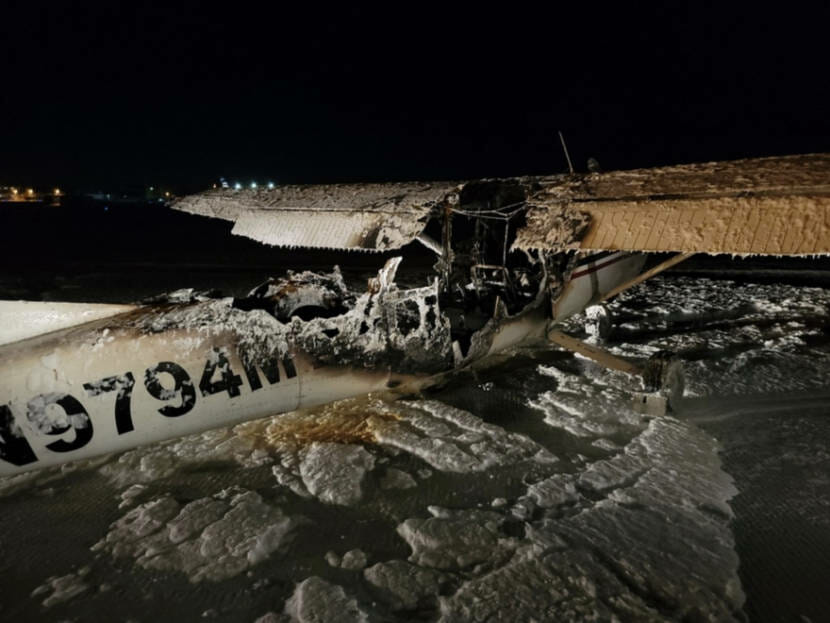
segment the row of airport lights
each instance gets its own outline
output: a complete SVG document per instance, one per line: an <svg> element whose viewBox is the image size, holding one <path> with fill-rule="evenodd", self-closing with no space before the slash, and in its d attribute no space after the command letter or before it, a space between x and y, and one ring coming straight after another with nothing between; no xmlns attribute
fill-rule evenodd
<svg viewBox="0 0 830 623"><path fill-rule="evenodd" d="M31 197L35 196L34 189L28 188L22 196ZM233 184L233 190L242 190L244 185L238 181ZM17 188L11 188L11 192L14 197L18 197L22 195ZM55 196L62 196L62 192L59 188L55 188L52 194ZM275 188L275 184L271 181L266 184L267 189L271 190ZM255 181L250 183L249 189L258 189L258 185ZM165 197L170 197L171 194L168 190L164 192ZM223 182L222 186L226 188L228 187L227 183ZM148 188L152 192L156 188L152 186ZM218 187L217 183L212 185L214 189Z"/></svg>
<svg viewBox="0 0 830 623"><path fill-rule="evenodd" d="M245 187L241 182L236 182L231 186L235 190L241 190ZM253 180L247 187L251 189L256 189L260 186ZM276 187L274 182L268 182L265 186L267 189L272 190ZM222 188L229 188L231 187L226 181L222 180L221 185ZM164 197L170 197L171 193L168 191L164 191ZM219 184L215 183L212 186L213 190L219 188ZM149 191L154 192L156 187L150 186ZM60 191L56 189L54 194L59 195ZM31 190L28 191L31 195Z"/></svg>
<svg viewBox="0 0 830 623"><path fill-rule="evenodd" d="M33 197L35 193L33 188L28 188L23 196ZM14 197L17 197L21 195L17 188L11 188L11 192ZM63 194L59 188L55 188L52 194L55 196L60 196Z"/></svg>
<svg viewBox="0 0 830 623"><path fill-rule="evenodd" d="M236 182L231 186L235 190L241 190L245 187L241 182ZM251 189L256 189L260 186L253 180L247 187ZM272 190L276 187L274 182L268 182L265 186L267 189ZM230 186L226 181L222 180L221 184L222 188L229 188ZM163 193L165 197L170 197L171 195L170 191L166 191ZM212 186L213 190L219 188L219 184L215 183ZM149 189L151 192L155 191L155 187L150 185ZM54 194L59 195L60 191L56 189ZM28 192L31 194L31 188ZM13 192L16 194L16 190Z"/></svg>
<svg viewBox="0 0 830 623"><path fill-rule="evenodd" d="M233 190L243 190L243 184L239 182L235 182L233 185ZM268 182L266 185L267 189L271 190L275 188L275 184L272 182ZM258 189L258 185L255 181L250 183L249 188L252 189ZM218 188L216 184L214 184L214 188ZM227 187L227 185L223 183L223 187Z"/></svg>

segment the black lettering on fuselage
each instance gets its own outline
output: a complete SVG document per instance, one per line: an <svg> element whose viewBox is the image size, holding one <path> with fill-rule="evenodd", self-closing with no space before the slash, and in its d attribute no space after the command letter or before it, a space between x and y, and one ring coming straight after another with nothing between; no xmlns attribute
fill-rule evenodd
<svg viewBox="0 0 830 623"><path fill-rule="evenodd" d="M145 371L145 386L150 395L161 401L169 401L179 398L180 402L178 406L168 405L157 410L166 417L178 417L192 410L196 401L196 392L190 377L183 367L175 363L164 361ZM174 379L174 389L168 389L161 384L159 376L162 372L168 374Z"/></svg>
<svg viewBox="0 0 830 623"><path fill-rule="evenodd" d="M27 404L27 418L45 435L60 435L72 428L75 432L75 437L71 442L60 439L44 446L48 449L57 452L69 452L85 446L92 439L93 433L92 421L82 404L70 394L52 393L36 395ZM53 405L60 407L65 412L65 423L59 425L48 412Z"/></svg>
<svg viewBox="0 0 830 623"><path fill-rule="evenodd" d="M26 416L40 434L55 436L74 429L75 437L70 441L59 439L44 446L49 450L62 453L75 450L87 445L93 437L93 424L88 412L79 400L67 393L48 393L34 396L26 405ZM187 371L179 364L169 361L163 361L145 370L144 385L151 397L168 404L157 409L164 417L179 417L194 409L197 397L196 388ZM135 430L131 402L135 381L133 373L129 371L82 384L89 399L115 391L114 417L117 434L122 435ZM231 370L227 349L221 347L213 349L207 360L199 385L202 395L207 396L226 392L230 398L239 396L242 379ZM0 405L0 460L16 466L22 466L39 461L21 429L16 423L10 405ZM252 392L262 388L261 371L270 385L298 376L292 356L257 361L241 352L239 357ZM171 390L161 382L162 375L172 376L173 386ZM56 416L55 408L61 408L65 414Z"/></svg>
<svg viewBox="0 0 830 623"><path fill-rule="evenodd" d="M85 383L83 386L89 396L94 397L112 391L117 391L115 405L115 421L118 434L124 434L134 430L131 411L131 399L132 391L135 381L131 371L124 374L108 377L93 383Z"/></svg>
<svg viewBox="0 0 830 623"><path fill-rule="evenodd" d="M0 459L17 466L23 466L37 461L38 460L31 447L20 430L15 424L13 415L8 405L0 405Z"/></svg>
<svg viewBox="0 0 830 623"><path fill-rule="evenodd" d="M264 361L258 366L250 362L243 364L246 376L252 391L255 391L262 388L262 384L257 370L257 366L262 371L270 384L274 384L280 382L280 372L276 358Z"/></svg>
<svg viewBox="0 0 830 623"><path fill-rule="evenodd" d="M280 382L281 377L278 359L274 358L254 362L253 358L245 356L244 353L240 353L240 359L243 363L245 373L252 391L258 390L262 388L262 382L258 373L258 369L262 371L269 383L272 385ZM283 357L282 362L286 380L297 376L296 370L292 357Z"/></svg>
<svg viewBox="0 0 830 623"><path fill-rule="evenodd" d="M205 366L199 385L200 390L203 396L207 396L227 391L229 397L235 397L240 395L239 385L242 386L242 380L238 375L234 374L230 366L226 348L213 348L212 352L207 359ZM220 378L214 382L213 378L218 372Z"/></svg>

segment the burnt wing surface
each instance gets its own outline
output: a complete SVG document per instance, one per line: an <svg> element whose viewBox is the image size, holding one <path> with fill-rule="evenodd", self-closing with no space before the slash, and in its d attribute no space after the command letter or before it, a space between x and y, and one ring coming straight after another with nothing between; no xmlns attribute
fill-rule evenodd
<svg viewBox="0 0 830 623"><path fill-rule="evenodd" d="M519 231L516 248L558 250L571 249L658 252L687 252L776 255L824 255L830 253L830 153L763 158L547 178L540 180L539 189L528 197L528 226ZM582 215L590 221L589 227L577 237L564 214Z"/></svg>
<svg viewBox="0 0 830 623"><path fill-rule="evenodd" d="M234 223L232 233L274 246L369 251L386 251L398 249L411 242L420 234L433 210L454 203L459 185L454 182L412 182L378 184L280 185L273 188L241 189L218 189L184 197L172 206L185 212L228 220Z"/></svg>
<svg viewBox="0 0 830 623"><path fill-rule="evenodd" d="M573 250L599 251L684 252L777 255L824 255L830 253L830 154L809 154L609 172L457 182L428 182L278 186L272 189L219 189L182 198L172 207L187 212L234 221L233 233L276 246L381 251L398 249L427 233L432 240L447 238L435 230L448 227L443 216L478 214L480 223L510 214L511 205L522 216L514 221L516 235L511 238L516 249L558 252ZM444 224L430 231L432 219Z"/></svg>

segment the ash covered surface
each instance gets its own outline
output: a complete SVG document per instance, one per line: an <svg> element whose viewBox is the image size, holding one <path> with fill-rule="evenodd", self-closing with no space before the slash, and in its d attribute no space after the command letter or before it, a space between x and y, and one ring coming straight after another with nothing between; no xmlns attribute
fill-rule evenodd
<svg viewBox="0 0 830 623"><path fill-rule="evenodd" d="M548 347L526 348L482 371L464 373L439 390L393 403L374 398L348 400L313 411L268 418L87 462L0 480L0 504L5 526L0 542L0 571L4 578L0 614L4 619L288 621L681 620L821 620L830 604L822 585L830 570L830 457L830 387L830 289L678 278L657 279L624 295L610 307L615 320L609 347L618 354L641 358L668 347L685 359L689 396L678 416L650 420L628 409L629 379ZM580 318L569 329L582 331Z"/></svg>

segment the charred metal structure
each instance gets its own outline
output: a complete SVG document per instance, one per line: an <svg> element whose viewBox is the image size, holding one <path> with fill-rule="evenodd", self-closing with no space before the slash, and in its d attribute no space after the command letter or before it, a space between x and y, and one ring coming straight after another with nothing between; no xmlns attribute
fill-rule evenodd
<svg viewBox="0 0 830 623"><path fill-rule="evenodd" d="M397 261L390 262L364 294L346 292L337 277L302 273L259 290L236 305L269 309L283 322L306 323L294 333L297 345L326 363L347 361L372 367L384 363L410 371L431 372L465 364L490 352L500 329L534 313L554 322L614 294L643 267L644 259L624 252L670 251L745 254L818 254L830 251L830 155L819 154L617 172L482 180L467 182L321 185L232 190L220 189L184 198L173 206L179 210L234 221L233 232L270 245L374 252L395 250L417 241L435 254L435 282L428 287L404 291L393 285ZM601 260L616 251L615 262L625 261L629 269L618 270L613 287L592 278L587 294L574 291L577 264ZM293 299L307 296L302 315L285 315L283 298ZM384 355L380 360L368 347L377 345L376 332L383 334ZM339 301L335 306L319 304L320 297Z"/></svg>
<svg viewBox="0 0 830 623"><path fill-rule="evenodd" d="M363 292L350 292L336 269L332 274L292 273L282 279L269 281L232 305L239 310L265 309L287 328L287 341L324 365L389 366L398 371L433 374L467 364L499 347L499 335L509 329L526 333L532 323L538 329L550 315L550 304L562 290L577 258L535 249L513 250L517 232L525 224L529 195L539 189L538 179L521 178L463 183L317 186L235 191L224 189L185 198L176 204L176 209L234 220L234 232L243 235L256 230L256 239L267 244L371 252L395 250L416 241L435 255L433 282L421 288L399 289L394 280L401 258L390 259ZM587 226L586 218L562 224L573 227L575 236Z"/></svg>
<svg viewBox="0 0 830 623"><path fill-rule="evenodd" d="M296 186L240 190L220 189L183 198L172 207L182 211L233 221L233 232L270 245L391 253L407 245L423 245L434 257L434 272L426 285L403 289L395 280L402 257L389 258L364 288L349 288L336 266L330 273L292 272L264 283L242 298L217 298L185 290L132 307L0 301L0 473L10 473L114 451L210 428L397 387L413 390L439 374L459 368L532 338L544 338L615 369L643 376L648 390L671 385L680 390L661 397L664 406L682 393L682 376L670 355L661 352L647 366L623 360L557 330L555 324L646 279L694 253L830 254L830 155L820 154L609 173L454 182ZM648 252L674 251L678 254L642 273Z"/></svg>

